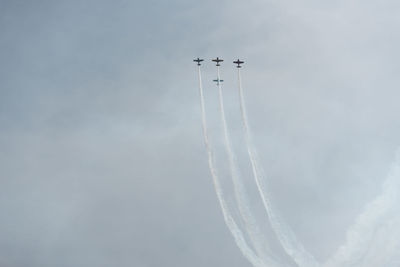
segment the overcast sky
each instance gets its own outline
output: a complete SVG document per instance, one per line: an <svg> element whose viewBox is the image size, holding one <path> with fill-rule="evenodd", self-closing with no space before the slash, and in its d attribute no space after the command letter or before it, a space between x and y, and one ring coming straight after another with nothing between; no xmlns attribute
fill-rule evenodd
<svg viewBox="0 0 400 267"><path fill-rule="evenodd" d="M214 190L202 138L196 67L191 60L196 57L204 57L203 74L211 136L217 148L221 147L216 88L211 81L215 76L215 68L209 60L217 56L226 59L221 69L224 87L228 120L243 173L248 174L248 163L243 152L235 71L232 61L238 57L246 61L242 77L249 113L249 120L263 165L267 171L272 192L271 199L306 248L320 261L326 260L345 241L346 231L363 209L380 191L400 142L400 100L399 51L400 2L389 0L318 1L314 0L251 1L118 0L40 1L0 1L0 265L7 267L77 267L122 266L149 267L252 266L242 255L225 225Z"/></svg>

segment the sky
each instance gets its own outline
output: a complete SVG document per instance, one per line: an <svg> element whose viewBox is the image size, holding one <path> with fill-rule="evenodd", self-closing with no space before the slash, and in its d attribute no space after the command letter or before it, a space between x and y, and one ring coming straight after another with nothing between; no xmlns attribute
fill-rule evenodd
<svg viewBox="0 0 400 267"><path fill-rule="evenodd" d="M399 145L400 127L398 98L400 99L398 70L400 38L396 33L400 22L400 3L390 0L376 1L254 0L246 1L120 0L40 1L0 1L0 248L0 265L7 267L58 266L62 267L121 266L149 267L162 266L217 266L248 267L252 266L241 253L225 224L213 186L202 136L197 71L193 58L204 57L203 80L211 138L217 151L217 159L224 164L217 104L217 90L212 81L216 76L215 67L210 60L217 56L226 59L221 68L228 123L239 163L254 202L258 195L251 188L251 176L243 145L235 69L231 61L238 58L246 61L241 73L248 109L249 121L262 164L268 175L272 201L307 250L322 262L329 258L346 239L346 232L369 202L379 195ZM363 266L381 266L366 262Z"/></svg>

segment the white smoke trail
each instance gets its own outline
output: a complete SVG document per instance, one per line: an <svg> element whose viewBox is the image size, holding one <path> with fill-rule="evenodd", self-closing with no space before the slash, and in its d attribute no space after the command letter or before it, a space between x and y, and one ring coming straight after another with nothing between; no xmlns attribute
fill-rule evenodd
<svg viewBox="0 0 400 267"><path fill-rule="evenodd" d="M387 263L392 261L394 256L398 256L398 251L400 244L400 231L399 233L400 226L399 209L398 205L399 201L400 177L400 155L398 151L396 159L383 186L381 194L367 204L364 210L358 217L353 226L349 228L346 238L346 243L338 248L337 252L325 263L325 267L346 266L400 266L396 263Z"/></svg>
<svg viewBox="0 0 400 267"><path fill-rule="evenodd" d="M360 263L357 263L357 266L370 267L379 266L392 267L396 267L400 266L400 256L398 252L400 248L400 227L399 208L397 204L396 207L381 219L381 223L379 225L374 231L374 239L370 242L367 254ZM398 203L398 199L396 202Z"/></svg>
<svg viewBox="0 0 400 267"><path fill-rule="evenodd" d="M232 234L238 246L242 252L245 257L250 261L253 266L258 267L277 266L273 259L268 262L263 262L252 250L247 243L244 237L242 232L235 221L232 215L224 198L223 191L215 168L213 152L208 138L207 124L206 119L204 98L200 66L198 67L199 85L199 89L201 109L202 117L202 128L205 145L207 151L209 168L212 176L214 185L216 192L222 211L225 222L228 228Z"/></svg>
<svg viewBox="0 0 400 267"><path fill-rule="evenodd" d="M237 166L235 155L233 151L228 129L225 113L222 88L220 81L220 73L218 65L217 67L217 81L219 96L221 120L223 129L224 137L224 143L228 159L230 171L234 188L235 196L239 209L240 214L243 220L245 228L252 243L258 255L259 256L266 260L270 258L271 252L268 247L266 238L262 233L258 224L251 210L245 187L242 182L240 176Z"/></svg>
<svg viewBox="0 0 400 267"><path fill-rule="evenodd" d="M295 235L288 225L280 218L273 208L271 203L268 197L269 193L264 181L263 169L259 163L256 150L251 140L250 129L248 125L247 115L243 91L241 83L241 79L240 68L238 68L238 79L239 89L240 105L243 129L244 131L247 149L250 160L255 181L270 222L273 229L287 254L301 267L306 267L319 266L319 264L310 253L307 252L303 246L297 239Z"/></svg>

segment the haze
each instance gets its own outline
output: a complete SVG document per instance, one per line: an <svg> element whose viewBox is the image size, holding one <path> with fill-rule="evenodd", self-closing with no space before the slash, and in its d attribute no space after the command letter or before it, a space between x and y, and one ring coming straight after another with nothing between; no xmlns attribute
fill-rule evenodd
<svg viewBox="0 0 400 267"><path fill-rule="evenodd" d="M272 193L271 198L284 219L307 249L321 263L329 258L346 239L346 232L369 202L378 196L395 158L400 136L398 63L400 39L397 35L400 5L397 1L290 1L185 1L181 0L161 1L0 1L0 194L0 265L10 267L73 267L123 266L150 267L251 266L236 245L224 222L208 168L202 133L196 66L192 61L195 57L204 57L203 80L212 141L218 149L223 146L217 106L216 70L210 59L218 56L226 60L221 67L228 123L246 184L253 180L243 145L235 67L231 62L239 57L246 61L241 73L248 109L249 121L262 164L268 175ZM371 247L387 242L398 248L400 234L388 231ZM381 256L377 256L361 266L377 266ZM387 266L398 266L398 259L388 259ZM216 155L223 163L222 152Z"/></svg>

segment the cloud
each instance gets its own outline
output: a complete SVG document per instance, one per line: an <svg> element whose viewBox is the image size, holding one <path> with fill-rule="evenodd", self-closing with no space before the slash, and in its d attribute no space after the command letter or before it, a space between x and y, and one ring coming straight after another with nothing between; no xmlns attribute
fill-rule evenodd
<svg viewBox="0 0 400 267"><path fill-rule="evenodd" d="M226 61L222 68L228 120L237 152L242 150L236 80L230 60L244 57L243 84L249 110L249 120L263 165L270 178L273 201L306 248L320 260L328 258L345 239L346 231L366 204L378 194L399 142L397 57L399 38L392 33L398 24L398 5L393 1L342 1L331 3L316 1L217 1L175 1L71 1L64 3L37 1L33 4L1 3L0 70L0 210L5 216L0 225L2 235L0 261L4 266L160 266L195 266L212 265L251 266L240 254L223 222L208 170L202 141L195 69L191 61L194 57L225 57ZM215 78L214 67L207 61L204 65L204 82L211 126L216 125L216 91L210 80ZM381 244L393 225L389 222L377 233L376 244ZM248 161L239 153L239 160L244 173L249 174ZM221 144L218 127L211 136L218 148Z"/></svg>

